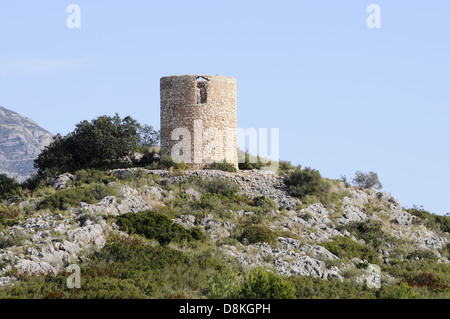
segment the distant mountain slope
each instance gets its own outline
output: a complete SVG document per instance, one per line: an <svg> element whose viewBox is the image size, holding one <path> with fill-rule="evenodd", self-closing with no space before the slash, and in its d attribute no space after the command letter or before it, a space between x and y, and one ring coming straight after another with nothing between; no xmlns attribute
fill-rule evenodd
<svg viewBox="0 0 450 319"><path fill-rule="evenodd" d="M0 106L0 174L17 177L19 181L24 180L34 170L33 165L33 161L45 146L47 146L52 140L52 134L40 127L37 123L14 112Z"/></svg>

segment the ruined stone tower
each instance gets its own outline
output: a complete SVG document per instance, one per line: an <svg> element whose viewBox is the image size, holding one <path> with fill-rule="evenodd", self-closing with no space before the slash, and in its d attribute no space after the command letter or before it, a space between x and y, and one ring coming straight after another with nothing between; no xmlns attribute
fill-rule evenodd
<svg viewBox="0 0 450 319"><path fill-rule="evenodd" d="M237 148L237 83L235 78L216 75L180 75L160 78L161 109L161 153L170 155L175 159L181 160L191 165L195 169L200 169L208 163L225 161L238 167Z"/></svg>

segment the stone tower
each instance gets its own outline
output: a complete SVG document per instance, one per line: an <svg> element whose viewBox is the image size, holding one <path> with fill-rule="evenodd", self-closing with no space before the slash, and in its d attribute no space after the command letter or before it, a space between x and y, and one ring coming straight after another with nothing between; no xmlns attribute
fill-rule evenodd
<svg viewBox="0 0 450 319"><path fill-rule="evenodd" d="M200 169L208 163L225 161L238 167L237 148L237 83L235 78L216 75L180 75L160 78L161 109L161 153L170 155L174 159L181 160L189 164L195 169Z"/></svg>

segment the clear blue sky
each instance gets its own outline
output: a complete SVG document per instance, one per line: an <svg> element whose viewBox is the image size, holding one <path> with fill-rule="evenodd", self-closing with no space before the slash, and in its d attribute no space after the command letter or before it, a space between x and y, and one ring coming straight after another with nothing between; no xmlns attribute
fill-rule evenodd
<svg viewBox="0 0 450 319"><path fill-rule="evenodd" d="M139 121L159 128L159 78L166 75L185 74L218 74L236 77L238 81L238 127L280 128L280 158L318 169L328 178L352 177L356 170L377 172L385 190L409 207L416 203L438 214L450 212L450 150L449 146L450 128L450 0L388 0L259 1L243 0L202 1L86 0L0 1L0 104L34 120L52 133L68 134L79 121L107 114L130 115ZM81 29L68 29L66 8L72 2L81 6ZM366 7L373 2L381 7L381 29L368 29Z"/></svg>

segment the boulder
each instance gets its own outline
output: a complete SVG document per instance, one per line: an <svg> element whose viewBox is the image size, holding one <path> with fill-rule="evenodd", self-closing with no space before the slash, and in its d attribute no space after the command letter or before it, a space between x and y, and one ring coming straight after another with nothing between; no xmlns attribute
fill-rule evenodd
<svg viewBox="0 0 450 319"><path fill-rule="evenodd" d="M73 181L75 181L76 178L77 177L69 173L67 173L60 175L52 180L51 185L57 190L59 190L67 187L71 185L72 185Z"/></svg>
<svg viewBox="0 0 450 319"><path fill-rule="evenodd" d="M185 193L191 196L191 198L195 200L199 200L201 196L201 194L193 189L191 186L190 188L186 189Z"/></svg>
<svg viewBox="0 0 450 319"><path fill-rule="evenodd" d="M154 200L161 201L163 197L162 189L158 187L154 186L153 186L146 189L144 190L143 194Z"/></svg>

